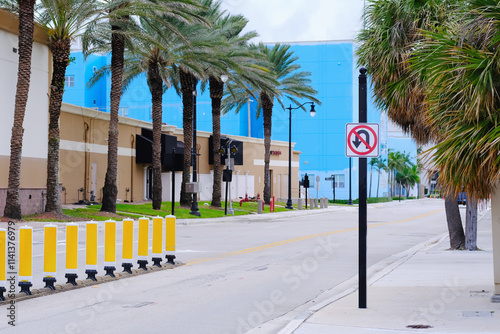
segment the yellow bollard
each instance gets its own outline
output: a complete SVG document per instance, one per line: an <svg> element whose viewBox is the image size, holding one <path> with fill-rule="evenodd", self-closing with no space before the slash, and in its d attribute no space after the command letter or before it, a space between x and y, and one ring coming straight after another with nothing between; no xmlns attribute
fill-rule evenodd
<svg viewBox="0 0 500 334"><path fill-rule="evenodd" d="M94 281L97 281L96 275L97 273L98 244L98 226L97 222L91 221L86 224L86 269L85 273L87 274L87 279L90 279Z"/></svg>
<svg viewBox="0 0 500 334"><path fill-rule="evenodd" d="M157 216L153 218L153 230L152 253L152 257L153 265L158 266L156 267L161 267L162 253L163 249L162 248L163 232L162 234L163 221L162 217Z"/></svg>
<svg viewBox="0 0 500 334"><path fill-rule="evenodd" d="M45 288L49 288L51 290L55 290L54 284L56 281L56 266L57 244L57 226L50 224L44 226L44 275L43 282L45 282Z"/></svg>
<svg viewBox="0 0 500 334"><path fill-rule="evenodd" d="M78 264L78 224L74 223L66 223L66 264L65 277L67 278L67 282L75 286L77 285L76 280L78 276L77 274Z"/></svg>
<svg viewBox="0 0 500 334"><path fill-rule="evenodd" d="M149 262L147 260L149 256L149 226L150 220L147 218L143 217L139 219L138 246L138 261L139 269L147 270L146 266Z"/></svg>
<svg viewBox="0 0 500 334"><path fill-rule="evenodd" d="M104 262L106 274L104 274L115 278L114 271L116 269L115 265L116 261L116 221L112 220L105 221L105 257Z"/></svg>
<svg viewBox="0 0 500 334"><path fill-rule="evenodd" d="M124 219L123 222L122 256L122 267L124 267L124 272L132 274L131 269L133 265L133 259L134 237L134 221L131 219Z"/></svg>
<svg viewBox="0 0 500 334"><path fill-rule="evenodd" d="M174 259L176 258L175 255L175 225L176 217L172 215L170 215L165 217L166 223L166 240L165 249L167 262L171 264L175 264Z"/></svg>
<svg viewBox="0 0 500 334"><path fill-rule="evenodd" d="M0 301L5 301L4 292L6 292L6 268L7 262L6 264L7 255L6 251L7 247L7 230L2 228L0 228Z"/></svg>
<svg viewBox="0 0 500 334"><path fill-rule="evenodd" d="M24 226L19 228L20 239L19 240L19 282L18 284L21 288L20 292L23 292L30 296L31 294L30 288L32 285L31 281L32 277L32 270L33 260L32 249L33 231L32 227Z"/></svg>

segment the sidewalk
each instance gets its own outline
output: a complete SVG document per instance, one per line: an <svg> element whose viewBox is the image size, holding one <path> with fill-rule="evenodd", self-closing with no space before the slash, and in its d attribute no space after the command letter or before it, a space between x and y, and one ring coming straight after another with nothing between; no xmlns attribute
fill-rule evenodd
<svg viewBox="0 0 500 334"><path fill-rule="evenodd" d="M449 241L446 235L418 246L406 252L396 255L399 259L389 264L378 264L368 269L367 309L359 309L357 286L346 289L323 303L312 307L292 320L280 333L311 334L324 334L341 333L356 334L377 333L381 334L408 333L500 333L500 304L490 302L493 291L493 277L491 223L491 211L488 210L478 222L478 247L483 250L474 252L464 251L448 251ZM357 276L351 283L357 284Z"/></svg>

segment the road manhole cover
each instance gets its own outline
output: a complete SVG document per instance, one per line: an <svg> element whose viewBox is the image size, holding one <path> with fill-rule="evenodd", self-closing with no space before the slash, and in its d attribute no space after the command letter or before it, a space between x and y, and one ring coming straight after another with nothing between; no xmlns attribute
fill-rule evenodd
<svg viewBox="0 0 500 334"><path fill-rule="evenodd" d="M432 326L426 325L410 325L406 326L407 328L418 329L427 329L432 328Z"/></svg>

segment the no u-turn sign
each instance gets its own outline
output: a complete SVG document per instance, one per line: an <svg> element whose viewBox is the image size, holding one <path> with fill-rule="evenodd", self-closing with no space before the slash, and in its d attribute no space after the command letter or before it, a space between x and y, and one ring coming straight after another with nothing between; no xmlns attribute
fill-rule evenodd
<svg viewBox="0 0 500 334"><path fill-rule="evenodd" d="M364 158L369 157L379 157L379 125L375 123L346 123L346 157L360 157Z"/></svg>

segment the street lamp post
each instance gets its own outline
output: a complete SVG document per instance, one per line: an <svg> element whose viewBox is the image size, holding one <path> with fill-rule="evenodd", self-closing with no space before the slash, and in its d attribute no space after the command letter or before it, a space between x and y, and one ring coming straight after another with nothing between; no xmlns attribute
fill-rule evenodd
<svg viewBox="0 0 500 334"><path fill-rule="evenodd" d="M288 175L288 198L286 206L287 209L293 209L291 195L291 159L292 155L291 144L291 135L292 129L291 122L292 110L301 108L306 104L311 104L310 114L312 118L313 117L315 116L315 106L314 102L306 102L301 105L292 109L291 105L287 108L285 108L289 110L289 154Z"/></svg>
<svg viewBox="0 0 500 334"><path fill-rule="evenodd" d="M196 104L197 90L196 92L197 79L193 84L193 89L192 93L193 99L193 138L192 157L193 175L192 182L196 184L197 182L197 158L196 160L197 153L196 149L197 145L197 137ZM197 197L198 195L196 191L193 194L193 198L190 215L201 216L199 211Z"/></svg>

